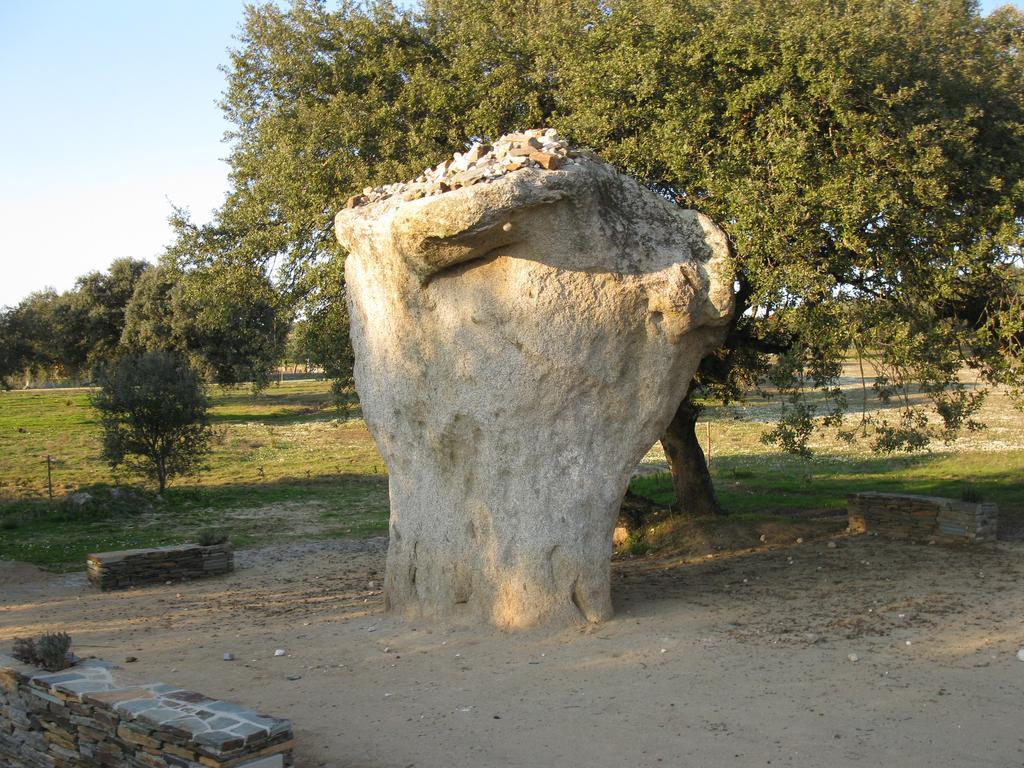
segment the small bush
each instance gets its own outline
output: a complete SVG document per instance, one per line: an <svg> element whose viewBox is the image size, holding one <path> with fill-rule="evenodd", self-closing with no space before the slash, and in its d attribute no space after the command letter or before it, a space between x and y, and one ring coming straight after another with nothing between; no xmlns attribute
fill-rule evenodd
<svg viewBox="0 0 1024 768"><path fill-rule="evenodd" d="M69 666L68 654L71 644L71 636L61 631L60 633L48 633L41 636L37 644L37 651L41 666L45 669L56 672Z"/></svg>
<svg viewBox="0 0 1024 768"><path fill-rule="evenodd" d="M99 483L78 488L74 493L67 494L56 507L67 520L116 516L132 516L153 510L153 495L144 489L110 485Z"/></svg>
<svg viewBox="0 0 1024 768"><path fill-rule="evenodd" d="M645 533L641 530L631 532L622 550L630 557L638 557L647 554L650 550L650 546L646 539Z"/></svg>
<svg viewBox="0 0 1024 768"><path fill-rule="evenodd" d="M48 633L39 636L38 641L31 638L16 638L13 646L12 655L17 659L25 663L53 672L59 671L71 666L72 662L69 657L71 638L66 632Z"/></svg>
<svg viewBox="0 0 1024 768"><path fill-rule="evenodd" d="M968 486L965 486L961 491L960 497L963 502L972 503L979 503L983 502L984 498L982 493L979 489Z"/></svg>
<svg viewBox="0 0 1024 768"><path fill-rule="evenodd" d="M211 530L203 530L198 534L197 539L198 544L202 546L213 546L226 543L229 538L227 533Z"/></svg>
<svg viewBox="0 0 1024 768"><path fill-rule="evenodd" d="M36 664L37 657L37 653L34 640L31 638L15 638L13 643L12 656L18 660L28 664Z"/></svg>

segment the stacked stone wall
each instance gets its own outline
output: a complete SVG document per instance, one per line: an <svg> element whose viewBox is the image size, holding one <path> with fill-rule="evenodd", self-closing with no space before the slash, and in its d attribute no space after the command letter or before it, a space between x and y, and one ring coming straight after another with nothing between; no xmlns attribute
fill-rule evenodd
<svg viewBox="0 0 1024 768"><path fill-rule="evenodd" d="M263 716L238 705L165 684L141 682L113 664L91 658L58 673L43 672L0 654L0 767L13 768L285 768L293 765L293 735L290 721Z"/></svg>
<svg viewBox="0 0 1024 768"><path fill-rule="evenodd" d="M132 586L164 582L168 580L189 580L227 573L233 570L233 549L230 543L207 546L192 544L146 549L140 549L91 554L87 558L87 571L90 582L103 590L119 589Z"/></svg>
<svg viewBox="0 0 1024 768"><path fill-rule="evenodd" d="M872 533L894 538L927 539L976 542L992 541L996 538L998 522L998 509L995 504L966 502L946 498L904 494L886 494L870 492L849 495L848 500L848 515L850 531Z"/></svg>

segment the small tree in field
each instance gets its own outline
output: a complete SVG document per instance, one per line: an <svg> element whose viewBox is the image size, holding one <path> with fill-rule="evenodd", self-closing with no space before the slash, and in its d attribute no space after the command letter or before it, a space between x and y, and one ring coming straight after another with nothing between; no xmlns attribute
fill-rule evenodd
<svg viewBox="0 0 1024 768"><path fill-rule="evenodd" d="M115 468L121 465L157 481L161 494L170 478L194 473L200 468L209 449L211 434L208 418L209 404L201 378L184 360L169 352L156 351L124 357L99 375L100 391L92 398L93 405L99 411L103 430L103 457Z"/></svg>

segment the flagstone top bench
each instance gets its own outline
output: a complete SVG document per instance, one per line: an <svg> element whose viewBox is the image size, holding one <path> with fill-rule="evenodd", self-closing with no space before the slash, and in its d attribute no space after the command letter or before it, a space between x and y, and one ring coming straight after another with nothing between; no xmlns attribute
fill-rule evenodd
<svg viewBox="0 0 1024 768"><path fill-rule="evenodd" d="M285 768L293 765L293 733L290 721L263 715L242 706L160 682L145 682L112 663L90 658L57 673L42 671L0 653L0 765L12 768L107 766L131 768Z"/></svg>
<svg viewBox="0 0 1024 768"><path fill-rule="evenodd" d="M213 545L187 544L145 549L137 549L91 554L87 555L87 573L89 582L103 590L118 589L132 586L164 582L170 580L189 580L227 573L233 571L233 548L229 542Z"/></svg>

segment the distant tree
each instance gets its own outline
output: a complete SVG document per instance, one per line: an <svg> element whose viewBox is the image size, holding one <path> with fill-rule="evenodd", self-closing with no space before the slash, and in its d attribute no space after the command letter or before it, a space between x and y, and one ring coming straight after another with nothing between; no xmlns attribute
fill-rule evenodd
<svg viewBox="0 0 1024 768"><path fill-rule="evenodd" d="M73 289L61 294L48 290L32 294L16 306L0 313L0 380L9 386L15 375L83 378L123 354L155 350L173 351L185 357L213 381L229 385L251 381L257 388L267 385L274 362L278 361L289 326L289 315L281 309L280 295L258 266L246 264L229 265L184 258L172 253L155 266L140 260L116 259L106 272L94 271L78 278ZM179 240L179 248L203 243L200 237Z"/></svg>
<svg viewBox="0 0 1024 768"><path fill-rule="evenodd" d="M61 294L48 289L31 294L15 307L4 309L0 315L0 378L8 387L15 375L26 375L26 381L38 376L49 378L87 376L94 367L112 358L118 348L124 322L125 309L141 276L152 267L146 262L128 259L117 259L107 272L92 272L78 278L73 289Z"/></svg>
<svg viewBox="0 0 1024 768"><path fill-rule="evenodd" d="M14 308L3 307L0 311L0 386L4 389L10 389L14 377L23 371L24 365L23 341L20 337Z"/></svg>
<svg viewBox="0 0 1024 768"><path fill-rule="evenodd" d="M249 382L258 389L269 383L273 368L283 355L284 344L290 325L290 316L281 308L278 294L261 269L246 265L231 266L216 265L207 269L185 273L172 299L173 336L182 340L185 350L194 363L201 366L214 381L227 386Z"/></svg>
<svg viewBox="0 0 1024 768"><path fill-rule="evenodd" d="M249 382L259 389L268 385L273 366L281 358L290 322L275 288L258 267L252 265L200 264L188 269L180 269L174 256L167 256L159 266L146 273L140 281L126 311L126 321L120 344L126 351L171 350L186 358L214 382L227 385ZM175 247L187 248L191 242L183 239Z"/></svg>
<svg viewBox="0 0 1024 768"><path fill-rule="evenodd" d="M180 279L180 274L172 264L162 263L144 273L138 281L133 294L125 309L125 321L120 341L122 351L135 354L150 350L170 350L184 352L184 340L174 336L173 299L172 295Z"/></svg>
<svg viewBox="0 0 1024 768"><path fill-rule="evenodd" d="M332 383L332 391L339 406L349 394L353 385L353 358L349 335L349 324L343 274L343 261L337 259L309 268L304 277L305 285L302 294L302 318L295 322L290 339L290 355L292 359L305 361L319 368Z"/></svg>
<svg viewBox="0 0 1024 768"><path fill-rule="evenodd" d="M36 377L52 376L63 370L62 345L59 327L58 310L61 298L59 294L49 289L31 294L13 308L5 308L0 314L0 381L5 388L9 388L17 376L23 377L26 384Z"/></svg>
<svg viewBox="0 0 1024 768"><path fill-rule="evenodd" d="M56 307L57 323L57 341L60 345L60 362L66 373L73 375L86 375L115 356L124 329L126 309L143 274L153 268L149 262L125 258L114 260L106 272L93 271L78 278L73 290L61 295Z"/></svg>
<svg viewBox="0 0 1024 768"><path fill-rule="evenodd" d="M92 397L92 403L99 413L103 431L103 457L115 468L122 466L156 481L161 494L172 477L191 475L200 469L210 448L211 430L208 417L209 404L201 376L181 358L171 352L156 351L135 355L126 355L101 371L98 378L101 389Z"/></svg>

